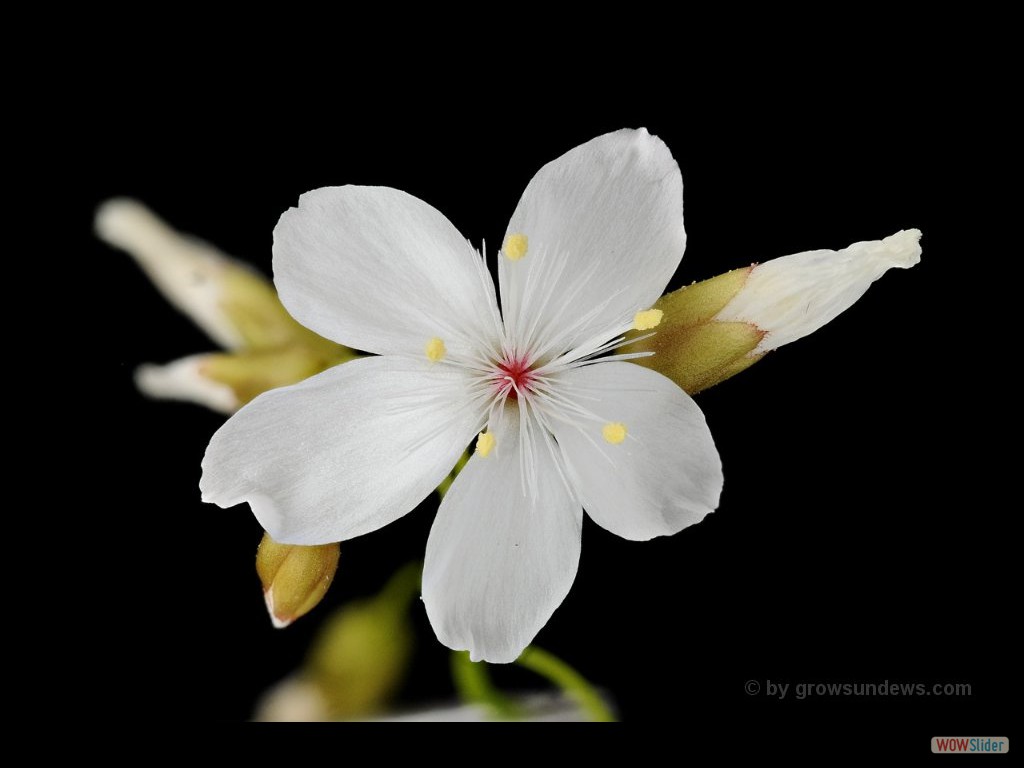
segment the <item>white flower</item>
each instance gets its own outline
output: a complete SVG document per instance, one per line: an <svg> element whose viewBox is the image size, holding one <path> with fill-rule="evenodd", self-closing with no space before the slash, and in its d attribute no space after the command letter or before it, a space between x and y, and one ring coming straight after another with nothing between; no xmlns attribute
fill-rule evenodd
<svg viewBox="0 0 1024 768"><path fill-rule="evenodd" d="M451 648L470 650L473 659L507 663L518 657L565 597L577 573L583 509L602 527L630 540L677 533L716 509L722 485L721 462L700 409L677 385L654 371L606 355L630 328L653 328L661 314L650 310L680 263L685 244L680 171L664 143L646 132L625 130L596 138L543 167L530 183L511 219L499 261L501 312L485 262L441 213L403 191L353 186L313 190L282 217L274 233L274 277L282 302L301 323L329 339L379 355L344 364L296 385L263 394L229 420L211 441L203 465L203 499L227 507L246 501L273 538L284 543L315 544L345 540L376 530L410 511L441 482L476 435L476 452L445 495L428 540L422 586L426 610L438 638Z"/></svg>

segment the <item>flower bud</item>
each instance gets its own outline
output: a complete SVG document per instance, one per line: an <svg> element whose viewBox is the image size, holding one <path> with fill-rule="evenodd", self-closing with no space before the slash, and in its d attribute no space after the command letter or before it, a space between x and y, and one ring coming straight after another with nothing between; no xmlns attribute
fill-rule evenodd
<svg viewBox="0 0 1024 768"><path fill-rule="evenodd" d="M351 350L319 336L296 322L284 308L270 282L240 261L227 256L210 245L178 233L138 201L117 198L104 203L97 212L95 226L99 237L131 254L166 298L230 353L194 355L163 365L142 365L136 372L136 384L145 395L160 399L176 399L194 402L229 414L268 389L292 384L356 356Z"/></svg>
<svg viewBox="0 0 1024 768"><path fill-rule="evenodd" d="M873 282L892 267L909 268L920 261L919 229L901 231L881 241L859 242L839 251L825 250L803 252L729 272L665 295L654 307L665 312L656 333L622 348L622 352L654 352L653 356L634 359L635 363L657 370L670 378L691 395L733 376L759 360L765 353L814 332L854 304Z"/></svg>
<svg viewBox="0 0 1024 768"><path fill-rule="evenodd" d="M331 616L320 631L304 667L305 678L315 682L333 718L351 718L379 711L403 681L410 660L413 644L413 631L409 617L409 603L419 594L420 568L416 563L398 571L376 597L346 604Z"/></svg>
<svg viewBox="0 0 1024 768"><path fill-rule="evenodd" d="M95 222L96 232L101 239L128 252L172 305L188 316L217 343L228 349L240 347L244 342L243 336L224 309L223 302L227 272L241 267L208 244L182 236L140 203L130 199L114 199L106 202L97 210Z"/></svg>
<svg viewBox="0 0 1024 768"><path fill-rule="evenodd" d="M289 545L276 542L265 533L257 552L256 567L263 586L265 599L270 618L276 628L284 628L314 608L324 596L336 572L340 554L340 547L338 543L315 546Z"/></svg>
<svg viewBox="0 0 1024 768"><path fill-rule="evenodd" d="M756 361L746 356L760 343L764 333L751 323L735 322L715 322L715 317L737 293L748 278L751 267L729 272L663 296L654 306L665 313L655 334L622 348L623 352L654 352L653 356L634 359L635 363L651 368L672 379L686 392L693 394L727 378Z"/></svg>
<svg viewBox="0 0 1024 768"><path fill-rule="evenodd" d="M901 231L880 241L857 242L840 251L824 250L808 251L776 259L753 267L746 282L715 318L720 322L751 322L766 333L752 354L762 354L810 334L823 326L854 304L866 291L871 284L892 267L907 269L919 263L922 250L919 243L921 231L913 229Z"/></svg>

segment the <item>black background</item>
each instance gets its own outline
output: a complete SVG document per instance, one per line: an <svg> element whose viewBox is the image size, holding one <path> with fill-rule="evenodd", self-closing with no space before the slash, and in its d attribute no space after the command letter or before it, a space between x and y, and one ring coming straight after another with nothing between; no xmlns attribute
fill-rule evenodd
<svg viewBox="0 0 1024 768"><path fill-rule="evenodd" d="M672 538L632 544L586 522L580 572L569 596L536 640L613 694L624 722L669 724L674 739L739 744L770 733L858 753L873 738L909 754L924 754L931 735L1009 734L1011 517L1018 514L993 486L1009 462L984 431L997 423L980 411L999 400L997 362L1010 351L988 352L995 331L982 314L987 268L1001 242L983 235L979 142L968 114L982 98L923 65L909 64L898 73L793 86L785 76L707 86L662 68L657 80L560 80L542 95L504 82L487 87L410 71L401 84L381 77L340 78L334 88L303 88L297 74L249 84L242 96L232 75L198 86L169 75L143 89L102 96L71 142L72 202L65 225L75 250L67 284L88 286L87 339L69 352L87 372L85 422L72 444L90 476L83 493L102 513L88 514L76 584L101 585L102 599L87 591L77 604L102 616L89 630L104 648L94 659L103 685L116 687L126 704L117 717L196 722L245 720L259 692L296 667L324 615L349 599L373 593L397 567L422 555L436 503L434 496L392 527L345 544L337 580L320 609L284 632L270 628L252 564L260 528L244 506L228 511L200 504L197 486L203 448L223 418L188 404L146 402L131 384L134 366L213 348L211 343L161 299L128 257L93 240L90 231L94 206L111 195L137 196L174 224L269 272L271 233L279 215L309 188L347 183L397 186L435 205L471 240L497 244L523 187L542 164L604 131L643 125L665 140L682 168L689 247L672 287L746 264L812 248L837 248L912 227L923 229L923 261L911 271L892 270L854 307L824 329L769 356L746 373L698 396L723 458L726 482L719 511ZM770 699L745 693L746 682L876 682L969 682L971 697ZM451 697L446 655L418 610L416 667L399 701L410 706ZM499 669L494 674L509 689L538 684L521 670ZM95 688L80 692L85 711Z"/></svg>

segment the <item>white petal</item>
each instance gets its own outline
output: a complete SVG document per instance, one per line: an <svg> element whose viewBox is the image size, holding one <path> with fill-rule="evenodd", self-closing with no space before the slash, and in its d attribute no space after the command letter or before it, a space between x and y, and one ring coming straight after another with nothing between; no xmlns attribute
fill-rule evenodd
<svg viewBox="0 0 1024 768"><path fill-rule="evenodd" d="M446 494L433 525L428 542L423 577L423 597L429 618L439 640L452 649L469 650L472 659L505 664L515 660L547 621L569 591L576 574L580 552L582 509L572 498L555 465L550 435L534 428L525 437L535 458L535 483L524 492L517 408L509 405L499 424L490 426L498 441L486 458L474 454Z"/></svg>
<svg viewBox="0 0 1024 768"><path fill-rule="evenodd" d="M226 508L247 500L258 520L276 541L293 544L321 544L349 539L380 528L412 510L448 473L482 423L482 414L471 406L465 374L454 367L392 357L372 357L342 364L300 383L266 392L240 410L213 436L204 458L201 485L204 500Z"/></svg>
<svg viewBox="0 0 1024 768"><path fill-rule="evenodd" d="M588 515L603 528L630 540L642 540L675 533L698 522L717 507L723 482L720 458L702 413L694 400L669 379L656 372L627 362L606 362L575 369L560 375L558 391L592 412L599 420L578 417L566 422L551 421L555 435L564 452L569 475ZM623 424L628 434L623 442L611 445L603 438L602 429L605 423Z"/></svg>
<svg viewBox="0 0 1024 768"><path fill-rule="evenodd" d="M910 268L919 262L922 250L919 244L921 231L913 229L899 232L880 241L857 242L840 251L826 250L809 251L778 258L755 266L741 290L716 316L717 320L750 322L767 333L750 355L759 355L808 335L817 330L854 304L866 291L871 284L891 268Z"/></svg>
<svg viewBox="0 0 1024 768"><path fill-rule="evenodd" d="M241 404L232 388L209 378L202 373L204 364L213 355L194 355L164 365L144 364L135 370L135 382L140 391L151 398L181 400L200 404L220 413L234 413Z"/></svg>
<svg viewBox="0 0 1024 768"><path fill-rule="evenodd" d="M189 317L215 341L226 348L239 348L243 343L242 335L223 309L224 275L230 269L237 269L241 265L210 245L178 233L142 204L132 199L113 199L103 204L96 213L95 226L97 235L110 244L127 251L145 271L154 284L173 305Z"/></svg>
<svg viewBox="0 0 1024 768"><path fill-rule="evenodd" d="M427 341L440 337L450 352L463 353L495 345L497 312L493 283L479 255L441 213L419 199L398 190L382 187L345 186L316 189L301 196L298 207L284 212L274 232L274 279L283 304L299 322L321 335L351 347L381 354L403 353L422 356Z"/></svg>
<svg viewBox="0 0 1024 768"><path fill-rule="evenodd" d="M678 266L685 248L681 173L664 142L641 129L608 133L576 148L543 167L527 187L511 219L506 236L526 235L528 246L525 256L515 261L502 257L499 272L504 315L511 326L510 335L526 348L543 347L557 338L562 349L574 348L596 335L607 341L609 330L631 322L636 311L648 309L659 297Z"/></svg>

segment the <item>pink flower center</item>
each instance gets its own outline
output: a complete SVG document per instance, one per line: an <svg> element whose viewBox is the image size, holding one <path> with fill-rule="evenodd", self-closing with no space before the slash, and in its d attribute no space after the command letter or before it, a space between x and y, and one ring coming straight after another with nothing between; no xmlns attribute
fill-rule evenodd
<svg viewBox="0 0 1024 768"><path fill-rule="evenodd" d="M517 400L520 393L529 393L532 389L532 383L535 378L534 370L528 366L525 356L516 358L505 359L498 363L493 378L494 384L498 392L507 391L508 399Z"/></svg>

